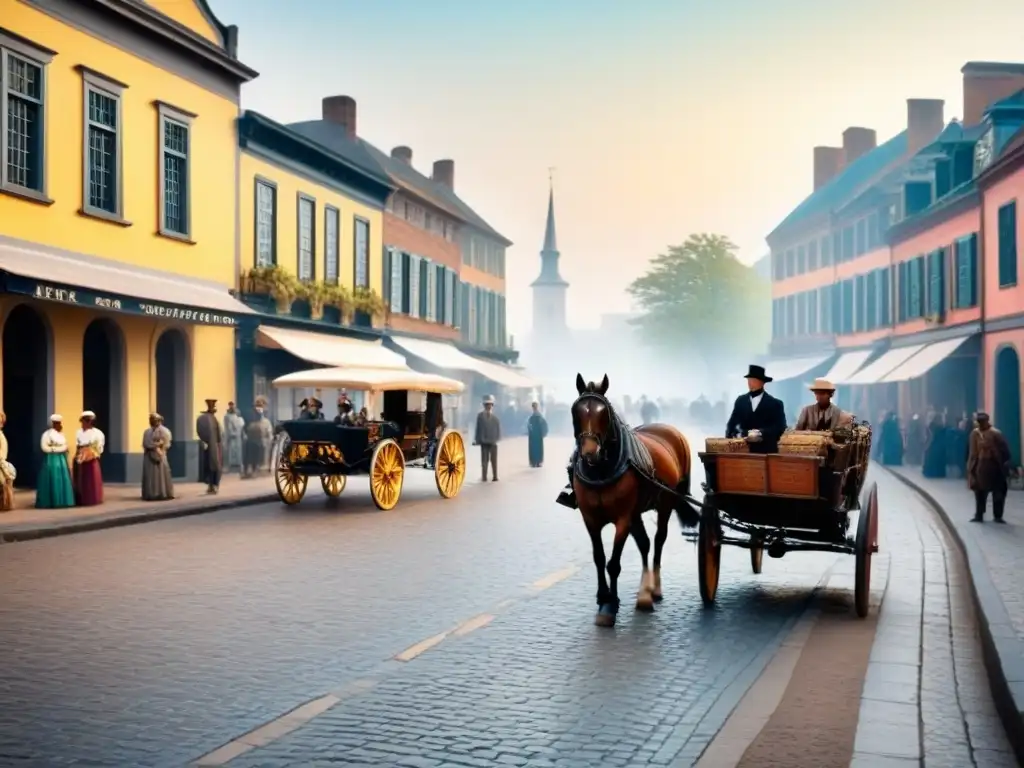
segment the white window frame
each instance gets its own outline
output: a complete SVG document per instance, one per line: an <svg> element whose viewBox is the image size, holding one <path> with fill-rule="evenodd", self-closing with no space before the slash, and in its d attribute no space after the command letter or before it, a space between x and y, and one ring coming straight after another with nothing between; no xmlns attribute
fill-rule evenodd
<svg viewBox="0 0 1024 768"><path fill-rule="evenodd" d="M420 265L422 261L421 257L410 254L409 261L410 267L409 271L410 275L409 285L410 307L409 316L415 318L419 318L420 314L420 293L421 289L420 282Z"/></svg>
<svg viewBox="0 0 1024 768"><path fill-rule="evenodd" d="M306 193L298 192L296 202L296 276L300 281L310 282L316 279L316 199ZM309 210L309 220L304 233L303 210ZM304 253L308 250L308 271L304 267ZM308 249L303 246L303 239L308 239L309 243ZM308 238L303 237L308 233Z"/></svg>
<svg viewBox="0 0 1024 768"><path fill-rule="evenodd" d="M254 180L254 267L269 267L277 264L277 220L278 204L277 185L270 180L257 176ZM269 195L270 208L269 213L269 222L261 222L261 190L266 190ZM270 229L265 242L269 245L269 256L260 249L264 242L262 235L264 224Z"/></svg>
<svg viewBox="0 0 1024 768"><path fill-rule="evenodd" d="M402 313L403 283L403 257L402 252L389 246L391 278L389 299L392 313Z"/></svg>
<svg viewBox="0 0 1024 768"><path fill-rule="evenodd" d="M340 211L336 206L324 205L324 281L336 286L340 280L340 239L341 235L340 226Z"/></svg>
<svg viewBox="0 0 1024 768"><path fill-rule="evenodd" d="M48 197L48 175L46 143L48 82L48 66L57 52L30 43L22 39L7 35L0 31L0 104L0 190L10 194L48 204L52 202ZM40 94L38 99L14 93L13 98L34 102L37 108L37 121L40 127L38 145L35 149L38 157L38 182L36 186L24 186L10 181L8 167L8 121L9 101L12 96L9 90L7 77L9 57L21 59L40 69Z"/></svg>

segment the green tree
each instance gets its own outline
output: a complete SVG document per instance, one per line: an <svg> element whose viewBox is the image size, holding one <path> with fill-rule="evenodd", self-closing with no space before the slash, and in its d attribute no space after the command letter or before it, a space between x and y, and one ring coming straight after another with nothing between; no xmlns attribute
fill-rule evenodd
<svg viewBox="0 0 1024 768"><path fill-rule="evenodd" d="M645 342L680 355L697 353L711 370L725 373L738 362L748 362L751 356L764 353L771 336L771 298L769 282L736 258L736 246L726 237L714 234L694 234L681 245L674 246L652 260L646 273L632 282L626 289L640 307L641 315L633 321Z"/></svg>

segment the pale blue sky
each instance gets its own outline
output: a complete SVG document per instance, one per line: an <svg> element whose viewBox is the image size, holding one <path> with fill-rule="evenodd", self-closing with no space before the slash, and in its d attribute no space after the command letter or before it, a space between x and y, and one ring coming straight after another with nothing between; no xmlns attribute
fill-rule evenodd
<svg viewBox="0 0 1024 768"><path fill-rule="evenodd" d="M563 274L570 283L569 308L571 325L596 325L600 313L629 309L623 287L665 246L683 241L690 232L712 231L731 236L749 262L766 252L764 237L811 189L813 145L840 143L842 130L853 124L877 129L880 142L905 127L907 97L946 99L946 119L962 114L960 66L969 59L1023 61L1024 3L1007 0L859 0L855 3L830 0L421 0L209 0L222 22L240 26L240 57L262 74L245 92L244 105L285 122L318 117L322 96L345 94L357 99L359 133L386 151L399 143L412 146L416 166L428 173L434 159L455 159L457 192L515 244L509 253L509 327L515 334L529 331L530 299L527 286L538 270L546 201L547 167L556 166L556 200Z"/></svg>

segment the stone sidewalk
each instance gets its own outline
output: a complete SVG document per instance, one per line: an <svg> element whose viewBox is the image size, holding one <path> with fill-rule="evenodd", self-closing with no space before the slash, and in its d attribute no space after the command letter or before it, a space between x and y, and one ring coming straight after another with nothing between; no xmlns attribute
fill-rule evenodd
<svg viewBox="0 0 1024 768"><path fill-rule="evenodd" d="M979 630L993 696L1001 718L1018 756L1024 755L1024 595L1019 582L1024 572L1024 494L1012 491L1007 498L1005 526L992 523L990 506L985 523L970 523L974 513L974 497L963 479L931 479L923 477L919 467L887 467L891 473L924 495L939 514L962 551L970 572L969 585L979 616Z"/></svg>
<svg viewBox="0 0 1024 768"><path fill-rule="evenodd" d="M237 473L224 476L218 495L207 495L205 484L196 482L175 482L176 499L155 502L142 500L140 484L107 484L104 488L104 503L98 506L57 509L35 509L35 491L16 491L14 510L0 514L0 543L8 543L90 531L205 513L276 501L278 497L273 478L268 472L251 479L242 480ZM500 457L504 475L513 475L528 468L527 438L518 436L502 441ZM469 445L467 438L468 464L466 484L479 482L479 450ZM555 461L563 461L564 441L556 438L546 441L549 452L555 447Z"/></svg>

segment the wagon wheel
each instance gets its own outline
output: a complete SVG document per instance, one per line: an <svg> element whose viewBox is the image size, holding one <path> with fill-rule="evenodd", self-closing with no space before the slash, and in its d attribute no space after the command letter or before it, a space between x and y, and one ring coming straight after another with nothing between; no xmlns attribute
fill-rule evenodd
<svg viewBox="0 0 1024 768"><path fill-rule="evenodd" d="M387 439L378 443L374 449L370 465L370 489L372 498L378 509L385 511L392 509L397 504L401 494L404 476L405 460L400 446L392 439Z"/></svg>
<svg viewBox="0 0 1024 768"><path fill-rule="evenodd" d="M320 479L324 493L329 497L334 498L339 497L346 487L347 479L346 475L336 474L330 475L321 475Z"/></svg>
<svg viewBox="0 0 1024 768"><path fill-rule="evenodd" d="M698 540L698 571L700 595L705 606L710 607L715 603L720 573L721 543L719 537L718 514L705 508L702 514L699 525Z"/></svg>
<svg viewBox="0 0 1024 768"><path fill-rule="evenodd" d="M864 618L868 615L869 609L872 555L878 551L878 501L877 484L872 484L868 493L867 503L861 507L855 541L855 607L858 617Z"/></svg>
<svg viewBox="0 0 1024 768"><path fill-rule="evenodd" d="M436 449L435 466L435 478L438 491L443 498L452 498L458 495L464 481L466 473L466 453L463 439L460 433L452 430L444 433Z"/></svg>
<svg viewBox="0 0 1024 768"><path fill-rule="evenodd" d="M758 543L752 543L750 550L750 554L752 570L754 574L760 574L762 571L762 567L764 548Z"/></svg>
<svg viewBox="0 0 1024 768"><path fill-rule="evenodd" d="M289 461L286 453L282 451L278 460L275 473L275 483L280 498L286 505L293 505L299 503L303 497L307 487L308 477L295 471Z"/></svg>

